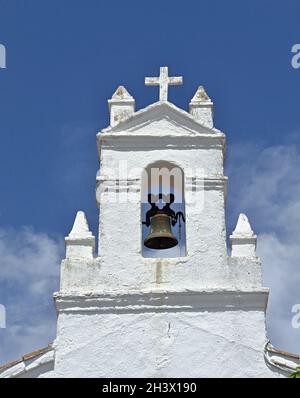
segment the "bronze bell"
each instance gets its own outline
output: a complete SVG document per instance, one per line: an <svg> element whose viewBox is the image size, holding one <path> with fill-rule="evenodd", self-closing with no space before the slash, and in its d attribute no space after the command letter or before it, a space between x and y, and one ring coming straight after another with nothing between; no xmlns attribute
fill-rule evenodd
<svg viewBox="0 0 300 398"><path fill-rule="evenodd" d="M157 249L159 250L172 248L178 244L178 240L172 232L171 225L171 219L165 212L159 212L151 218L150 223L150 233L144 241L144 245L148 248L153 249Z"/></svg>

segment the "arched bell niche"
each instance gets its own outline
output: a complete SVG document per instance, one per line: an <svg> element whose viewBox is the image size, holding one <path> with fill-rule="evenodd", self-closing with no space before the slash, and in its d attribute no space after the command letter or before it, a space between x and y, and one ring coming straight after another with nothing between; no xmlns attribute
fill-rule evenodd
<svg viewBox="0 0 300 398"><path fill-rule="evenodd" d="M182 169L173 163L165 161L158 161L147 166L143 171L142 177L141 194L142 241L141 244L143 257L150 258L166 258L181 257L186 255L186 226L185 211L184 188L184 173Z"/></svg>

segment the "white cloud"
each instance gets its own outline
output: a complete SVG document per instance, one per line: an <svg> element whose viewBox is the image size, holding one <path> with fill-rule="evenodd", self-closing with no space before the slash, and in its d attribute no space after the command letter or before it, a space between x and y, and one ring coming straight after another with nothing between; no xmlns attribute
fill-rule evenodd
<svg viewBox="0 0 300 398"><path fill-rule="evenodd" d="M269 307L267 317L269 336L273 344L283 349L291 351L296 353L300 353L300 329L296 329L292 327L292 319L293 317L292 308L295 304L300 303L300 294L299 290L300 282L300 266L299 262L300 250L300 238L298 237L296 241L288 243L281 240L276 236L271 233L261 235L257 253L263 258L264 284L270 287L270 296Z"/></svg>
<svg viewBox="0 0 300 398"><path fill-rule="evenodd" d="M19 231L0 229L0 303L6 306L6 329L0 329L0 363L17 358L31 351L47 345L55 337L56 319L52 297L53 291L58 290L59 272L59 265L62 255L62 239L56 240L43 233L38 233L28 226Z"/></svg>
<svg viewBox="0 0 300 398"><path fill-rule="evenodd" d="M264 285L270 287L270 299L268 307L267 320L268 335L274 345L280 348L300 354L300 329L292 328L292 306L300 301L300 179L300 152L298 143L295 138L289 144L272 146L262 149L257 144L235 145L231 148L232 156L229 160L228 174L229 178L229 205L228 224L232 228L239 212L247 212L253 228L258 234L258 253L262 258L263 266Z"/></svg>

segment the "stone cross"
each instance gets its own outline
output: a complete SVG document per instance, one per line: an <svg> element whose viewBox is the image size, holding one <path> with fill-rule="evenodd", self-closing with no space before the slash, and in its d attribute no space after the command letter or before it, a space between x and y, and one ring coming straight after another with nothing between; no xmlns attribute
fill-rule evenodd
<svg viewBox="0 0 300 398"><path fill-rule="evenodd" d="M158 77L146 77L145 80L145 85L149 86L153 86L158 85L160 89L159 96L159 100L162 101L167 101L168 99L168 86L171 85L180 85L183 83L183 79L181 76L177 77L169 77L168 74L168 67L160 67L160 76Z"/></svg>

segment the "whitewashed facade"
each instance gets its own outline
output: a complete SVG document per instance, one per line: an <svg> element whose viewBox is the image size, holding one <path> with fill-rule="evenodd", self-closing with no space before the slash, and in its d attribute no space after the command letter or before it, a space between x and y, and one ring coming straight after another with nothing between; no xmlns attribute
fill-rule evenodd
<svg viewBox="0 0 300 398"><path fill-rule="evenodd" d="M225 208L227 181L223 168L225 153L225 135L213 126L213 103L201 85L190 102L189 113L168 102L168 84L180 84L182 79L168 77L166 68L161 68L160 78L148 78L145 83L160 85L160 101L136 112L134 99L122 85L109 101L111 124L97 135L100 164L100 170L97 175L97 199L100 210L98 255L95 254L95 239L89 229L84 213L78 213L72 230L66 240L66 258L62 261L60 291L54 294L58 316L56 339L47 354L48 366L33 374L19 363L2 370L2 377L275 377L286 374L284 367L289 360L292 369L295 361L287 359L282 369L272 365L272 355L276 353L277 363L283 355L267 346L265 315L269 291L262 286L261 261L256 255L256 237L245 215L240 215L236 228L230 237L231 251L229 256L226 243ZM200 202L186 201L186 255L178 258L146 258L142 256L141 221L141 172L150 165L161 160L179 167L184 173L185 195L188 200L197 189ZM118 190L126 199L121 203L115 196L116 179ZM22 371L13 373L13 366L22 366ZM120 167L124 176L116 174ZM105 192L103 201L99 191Z"/></svg>

